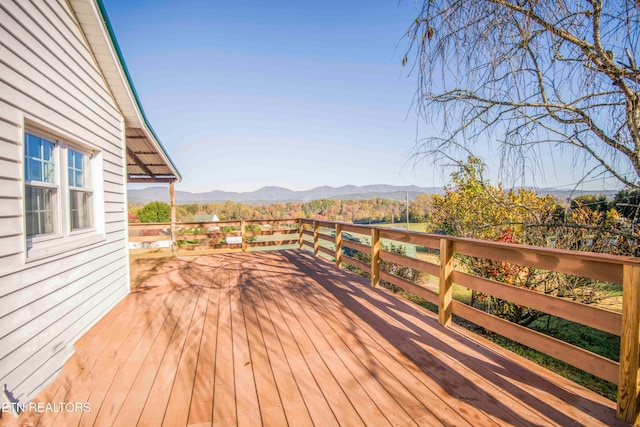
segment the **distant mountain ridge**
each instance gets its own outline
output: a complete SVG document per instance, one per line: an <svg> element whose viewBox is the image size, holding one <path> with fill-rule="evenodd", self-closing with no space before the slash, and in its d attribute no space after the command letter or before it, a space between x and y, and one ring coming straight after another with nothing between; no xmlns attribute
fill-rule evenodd
<svg viewBox="0 0 640 427"><path fill-rule="evenodd" d="M198 203L211 203L228 201L255 204L285 202L306 202L321 199L361 199L384 198L392 200L405 200L408 191L409 199L413 200L418 194L425 194L442 193L442 187L398 186L381 184L361 186L348 185L339 187L322 186L308 190L296 191L276 186L267 186L251 192L231 192L216 190L200 193L194 193L183 191L176 191L175 195L177 204ZM154 201L169 202L169 192L167 188L155 187L128 191L128 198L130 202L137 202L144 203Z"/></svg>
<svg viewBox="0 0 640 427"><path fill-rule="evenodd" d="M216 190L200 193L194 193L183 191L176 191L175 195L177 204L200 203L212 203L229 201L250 204L267 204L283 202L307 202L320 199L360 200L365 199L383 198L391 200L405 200L408 191L409 200L413 201L418 194L443 194L443 187L400 186L381 184L360 186L348 185L339 187L323 186L308 190L296 191L276 186L266 186L251 192L231 192ZM155 187L128 191L129 202L140 203L147 203L153 201L160 201L169 202L169 192L167 188ZM563 200L585 194L603 194L609 198L616 194L618 190L596 191L575 191L551 188L533 189L541 195L549 194Z"/></svg>

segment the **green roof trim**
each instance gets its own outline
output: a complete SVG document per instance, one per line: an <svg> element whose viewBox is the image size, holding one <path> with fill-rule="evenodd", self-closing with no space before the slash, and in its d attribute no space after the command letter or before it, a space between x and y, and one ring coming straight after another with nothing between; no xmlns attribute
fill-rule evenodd
<svg viewBox="0 0 640 427"><path fill-rule="evenodd" d="M102 0L96 0L102 20L104 23L119 60L120 64L126 78L128 85L132 92L136 103L144 121L144 123L155 139L176 173L178 180L181 180L182 178L178 169L167 152L148 120L145 113L134 85L123 55L116 38L114 30L110 22Z"/></svg>

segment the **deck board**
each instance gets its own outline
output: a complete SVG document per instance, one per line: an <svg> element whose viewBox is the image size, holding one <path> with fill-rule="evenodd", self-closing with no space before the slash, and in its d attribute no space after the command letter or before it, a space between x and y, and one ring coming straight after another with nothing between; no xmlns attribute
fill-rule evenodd
<svg viewBox="0 0 640 427"><path fill-rule="evenodd" d="M342 389L349 394L349 400L353 402L354 407L360 409L364 408L369 409L362 416L363 421L368 425L375 424L382 425L385 419L391 425L415 425L410 417L404 410L378 381L375 376L375 372L369 371L353 353L340 337L327 327L323 328L324 323L309 301L291 297L284 292L286 286L282 285L276 288L280 294L279 300L287 303L290 313L296 313L297 319L304 333L308 336L314 347L310 352L312 354L317 353L321 355L326 366L331 368L335 373L336 377L344 378ZM300 283L298 279L288 279L292 282ZM283 274L284 272L281 268L278 273ZM354 391L358 391L357 395Z"/></svg>
<svg viewBox="0 0 640 427"><path fill-rule="evenodd" d="M208 296L208 303L205 318L205 322L198 352L198 359L189 409L187 423L189 425L198 425L204 423L211 423L213 411L213 393L215 374L215 358L217 342L217 331L218 309L220 297L220 287L212 285Z"/></svg>
<svg viewBox="0 0 640 427"><path fill-rule="evenodd" d="M216 351L216 359L215 376L213 400L213 426L222 425L237 425L236 410L236 391L234 381L233 346L231 316L231 308L230 287L237 285L231 281L235 275L225 272L228 278L228 283L222 286L220 297L218 324L218 331Z"/></svg>
<svg viewBox="0 0 640 427"><path fill-rule="evenodd" d="M251 361L255 382L256 388L262 391L258 397L262 423L268 426L281 426L287 424L287 418L281 402L280 394L273 373L269 359L267 347L258 318L254 301L255 295L252 295L250 290L246 290L247 286L245 284L245 290L242 294L243 308L248 339L250 345Z"/></svg>
<svg viewBox="0 0 640 427"><path fill-rule="evenodd" d="M24 413L17 421L7 414L0 420L0 425L122 426L303 425L411 425L486 426L519 425L626 425L615 418L615 404L456 326L443 329L432 314L382 289L371 289L362 278L302 251L221 254L173 259L157 264L141 284L76 343L76 353L67 363L57 379L44 389L35 402L90 402L90 413Z"/></svg>
<svg viewBox="0 0 640 427"><path fill-rule="evenodd" d="M327 410L331 413L330 407L325 404L326 398L318 386L303 358L298 344L270 291L263 288L263 278L260 273L253 273L250 282L260 304L259 311L262 315L262 323L267 331L266 340L269 351L274 376L278 382L282 402L289 425L313 425L312 419L319 420L328 415ZM277 286L281 283L273 278L273 284ZM332 387L327 377L327 387ZM254 271L259 271L254 263ZM246 272L244 279L248 279Z"/></svg>

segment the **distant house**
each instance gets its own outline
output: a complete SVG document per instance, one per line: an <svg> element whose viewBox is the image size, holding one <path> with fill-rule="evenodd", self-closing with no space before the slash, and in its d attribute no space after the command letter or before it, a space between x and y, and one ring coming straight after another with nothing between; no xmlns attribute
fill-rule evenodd
<svg viewBox="0 0 640 427"><path fill-rule="evenodd" d="M74 343L129 292L126 182L166 182L171 186L181 177L145 117L100 0L39 0L2 3L0 95L0 385L5 390L0 397L12 396L22 402L29 401L54 377L74 351Z"/></svg>
<svg viewBox="0 0 640 427"><path fill-rule="evenodd" d="M194 222L218 222L220 221L217 215L215 214L197 214L195 215L194 216Z"/></svg>

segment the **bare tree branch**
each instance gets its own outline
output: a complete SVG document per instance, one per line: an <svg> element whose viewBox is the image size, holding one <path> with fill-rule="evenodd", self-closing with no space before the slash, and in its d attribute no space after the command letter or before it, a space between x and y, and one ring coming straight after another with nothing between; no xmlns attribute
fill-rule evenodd
<svg viewBox="0 0 640 427"><path fill-rule="evenodd" d="M424 0L421 12L409 29L407 54L403 60L418 75L416 106L424 118L437 125L444 133L418 141L413 157L442 156L445 151L450 158L462 147L472 152L476 144L495 135L504 155L518 168L526 161L537 161L532 158L517 160L517 154L536 155L529 147L546 143L556 148L567 147L576 155L583 153L604 171L628 186L640 188L640 71L636 65L640 60L640 8L635 1L573 0Z"/></svg>

